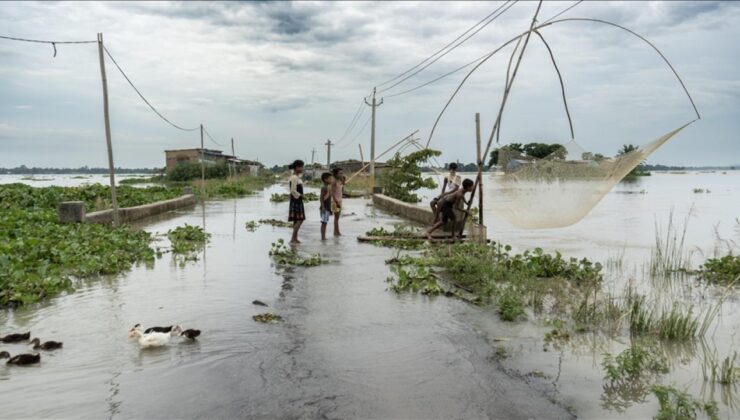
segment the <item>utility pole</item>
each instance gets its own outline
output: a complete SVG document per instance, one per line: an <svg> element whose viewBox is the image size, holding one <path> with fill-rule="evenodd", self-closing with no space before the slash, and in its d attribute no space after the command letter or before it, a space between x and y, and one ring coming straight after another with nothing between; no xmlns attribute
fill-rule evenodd
<svg viewBox="0 0 740 420"><path fill-rule="evenodd" d="M111 191L111 201L113 212L113 223L116 227L120 226L120 218L117 199L116 187L115 182L114 165L109 115L109 107L108 98L107 79L105 70L103 34L98 32L97 37L103 91L104 109L104 118L108 160Z"/></svg>
<svg viewBox="0 0 740 420"><path fill-rule="evenodd" d="M204 132L202 123L201 125L200 123L200 138L201 142L200 146L201 152L201 157L200 161L201 165L201 175L202 183L201 188L205 189L205 179L204 160L205 152L204 147L204 143L203 132Z"/></svg>
<svg viewBox="0 0 740 420"><path fill-rule="evenodd" d="M383 99L381 98L380 102L376 104L376 89L374 87L372 97L372 103L369 103L365 97L365 102L367 105L372 107L371 136L371 143L370 160L371 158L370 167L370 172L372 183L372 187L375 188L375 139L376 117L376 108L383 104Z"/></svg>
<svg viewBox="0 0 740 420"><path fill-rule="evenodd" d="M327 141L325 144L327 147L327 169L329 169L331 165L331 146L335 144L333 143L332 143L330 139L327 139Z"/></svg>
<svg viewBox="0 0 740 420"><path fill-rule="evenodd" d="M231 141L231 148L233 159L235 160L236 158L234 146L234 140L232 136ZM230 168L234 174L235 176L236 171L235 162L232 162L232 164L233 168Z"/></svg>
<svg viewBox="0 0 740 420"><path fill-rule="evenodd" d="M311 164L313 165L314 163L314 158L316 150L315 148L312 148L311 152L312 152Z"/></svg>

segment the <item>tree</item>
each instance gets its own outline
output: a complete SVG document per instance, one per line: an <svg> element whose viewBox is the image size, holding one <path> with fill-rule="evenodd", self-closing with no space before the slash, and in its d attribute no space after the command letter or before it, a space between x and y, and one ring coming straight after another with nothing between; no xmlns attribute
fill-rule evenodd
<svg viewBox="0 0 740 420"><path fill-rule="evenodd" d="M557 159L563 159L567 156L567 151L561 144L550 144L533 142L524 145L520 143L512 143L492 151L490 155L489 166L497 165L499 158L499 151L503 150L517 153L523 156L539 159L541 159L549 157Z"/></svg>
<svg viewBox="0 0 740 420"><path fill-rule="evenodd" d="M429 149L424 149L402 156L398 153L391 159L387 161L387 168L385 168L379 177L379 183L383 188L386 195L400 200L405 202L414 203L422 200L413 192L422 188L433 189L437 187L437 185L432 178L424 178L421 174L421 165L425 163L433 157L441 155L440 151Z"/></svg>
<svg viewBox="0 0 740 420"><path fill-rule="evenodd" d="M647 176L651 175L650 172L646 171L644 165L644 161L643 161L634 168L630 172L627 176L628 177L643 176ZM640 147L630 144L624 144L621 149L620 148L616 156L622 156L631 153L636 152Z"/></svg>

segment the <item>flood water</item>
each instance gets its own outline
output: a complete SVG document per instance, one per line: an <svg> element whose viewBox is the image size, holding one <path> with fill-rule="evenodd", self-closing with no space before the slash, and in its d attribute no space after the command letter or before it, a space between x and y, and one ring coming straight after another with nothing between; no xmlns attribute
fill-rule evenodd
<svg viewBox="0 0 740 420"><path fill-rule="evenodd" d="M385 261L397 251L356 242L356 236L377 225L387 226L401 221L374 209L366 199L348 199L342 224L345 237L320 242L317 203L307 203L308 220L302 230L301 252L319 252L326 263L318 267L288 271L274 267L267 255L272 241L290 238L288 229L262 226L252 233L244 228L245 221L286 217L287 205L268 202L271 192L284 192L285 187L277 185L255 196L235 200L215 201L146 221L139 227L158 234L185 223L204 226L213 237L197 261L179 265L168 252L151 266L138 266L126 274L80 284L76 291L21 310L0 312L1 333L31 330L34 337L65 342L63 350L42 353L42 364L31 367L0 367L3 418L71 417L174 418L294 417L433 418L567 418L571 411L583 418L649 418L657 413L657 402L650 396L643 402L632 403L622 412L604 408L603 372L599 366L605 352L617 353L630 345L630 338L581 337L561 349L543 351L543 334L551 329L538 320L514 323L500 322L493 308L479 308L455 299L395 294L387 290ZM654 246L656 226L665 226L671 215L682 223L687 216L687 250L693 250L694 267L721 247L740 240L740 172L657 174L616 188L581 222L563 229L520 230L485 211L489 238L522 250L536 247L603 262L615 261L607 271L607 287L619 291L628 282L650 283L642 271ZM718 402L723 418L740 417L733 388L712 388L702 381L701 360L708 348L724 358L733 349L740 326L738 296L731 295L707 340L677 354L662 382ZM177 324L204 331L196 343L174 341L169 347L145 351L126 339L127 330L137 322L145 326ZM692 283L685 286L682 297L698 304L717 300L717 293ZM254 322L251 315L272 310L286 320L269 326ZM510 357L500 363L493 360L496 348L504 346ZM1 346L12 354L27 350L24 344ZM269 309L251 305L255 298L270 304ZM486 194L484 209L496 198ZM693 193L694 188L710 189L711 193ZM157 245L167 247L164 237Z"/></svg>
<svg viewBox="0 0 740 420"><path fill-rule="evenodd" d="M355 237L372 227L398 221L375 212L365 199L348 200L343 221L344 238L319 241L317 203L307 203L308 219L303 229L301 252L319 252L327 262L319 267L286 271L274 267L268 257L271 241L289 237L288 229L263 226L251 233L243 227L246 221L272 217L284 218L288 205L268 202L269 193L285 191L283 186L276 186L256 196L235 200L211 202L145 222L142 228L159 234L184 223L204 226L213 237L198 261L179 266L167 253L150 267L140 266L125 274L80 285L75 293L54 298L43 304L0 313L2 332L31 330L34 337L65 342L63 350L43 352L40 366L0 366L0 388L3 418L192 418L295 417L368 418L568 418L572 415L516 376L511 376L491 362L492 348L466 319L472 309L487 317L487 312L452 299L435 299L387 292L385 279L390 273L384 263L395 251L357 243ZM196 343L174 341L166 348L142 350L125 336L135 323L151 326L177 323L204 332ZM285 322L269 325L254 322L251 316L268 310L281 315ZM1 345L12 354L27 350L24 344ZM270 304L268 309L251 304L254 298Z"/></svg>

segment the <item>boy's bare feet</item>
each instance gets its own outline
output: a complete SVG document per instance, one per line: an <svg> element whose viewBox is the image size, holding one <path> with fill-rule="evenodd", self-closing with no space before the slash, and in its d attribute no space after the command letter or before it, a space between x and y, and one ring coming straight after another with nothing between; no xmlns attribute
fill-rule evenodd
<svg viewBox="0 0 740 420"><path fill-rule="evenodd" d="M429 242L431 243L432 241L432 237L431 233L427 231L428 232L425 232L426 237Z"/></svg>
<svg viewBox="0 0 740 420"><path fill-rule="evenodd" d="M291 240L290 243L293 244L299 244L302 242L297 239L294 240Z"/></svg>

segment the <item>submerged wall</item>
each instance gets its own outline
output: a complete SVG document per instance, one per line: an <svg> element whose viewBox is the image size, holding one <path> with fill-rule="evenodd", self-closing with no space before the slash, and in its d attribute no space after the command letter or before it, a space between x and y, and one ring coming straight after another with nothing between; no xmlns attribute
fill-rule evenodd
<svg viewBox="0 0 740 420"><path fill-rule="evenodd" d="M138 206L126 208L119 208L119 215L122 223L129 222L164 213L173 210L193 205L197 202L194 194L187 194L180 197L176 198ZM88 223L109 224L113 222L113 209L93 212L86 215L84 221Z"/></svg>
<svg viewBox="0 0 740 420"><path fill-rule="evenodd" d="M412 204L381 194L373 194L373 203L376 207L393 214L424 225L431 225L433 221L433 213L430 207ZM458 229L462 222L463 216L462 212L456 211ZM444 230L449 231L453 224L449 223L444 226Z"/></svg>

